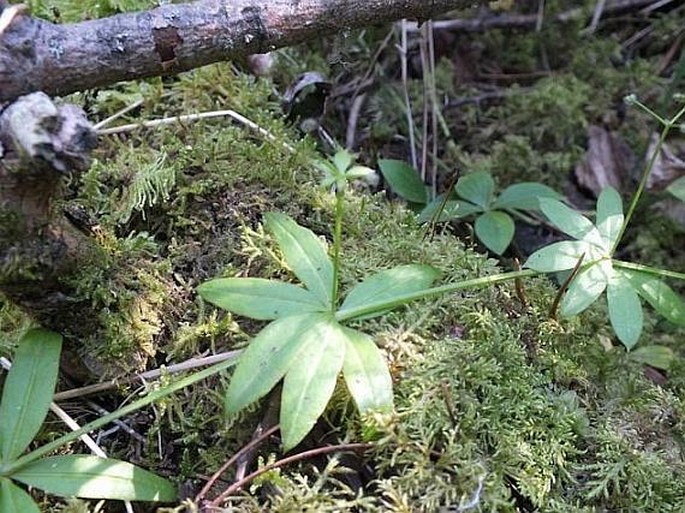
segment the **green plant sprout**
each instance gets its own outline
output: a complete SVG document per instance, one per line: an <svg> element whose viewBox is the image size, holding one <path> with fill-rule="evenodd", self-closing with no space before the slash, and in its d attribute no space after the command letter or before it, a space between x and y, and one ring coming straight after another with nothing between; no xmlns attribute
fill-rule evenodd
<svg viewBox="0 0 685 513"><path fill-rule="evenodd" d="M640 296L669 321L685 326L685 303L660 277L685 278L683 274L617 260L612 258L643 188L644 177L625 217L619 193L607 187L598 198L596 224L560 201L561 195L539 183L514 184L495 198L493 177L486 173L473 173L459 180L455 191L464 200L449 200L446 215L460 217L477 214L476 232L488 247L499 254L509 245L513 232L512 212L540 209L553 225L576 240L556 243L535 252L526 263L528 269L432 287L439 273L431 267L414 263L378 272L350 289L340 304L339 275L345 190L351 180L368 177L374 170L353 164L353 155L341 150L329 161L316 162L324 177L321 185L334 189L336 195L332 257L321 239L283 213L266 213L265 226L275 238L287 265L304 286L258 278L220 278L203 283L197 290L204 299L220 307L246 317L271 321L251 342L240 357L225 397L227 410L234 413L259 400L282 381L280 424L284 449L289 451L307 435L330 401L340 373L360 413L392 411L393 405L391 376L382 355L369 335L344 326L346 321L377 316L410 302L472 287L485 286L538 274L572 269L584 259L563 300L561 310L567 316L579 314L607 290L610 322L619 339L629 350L635 346L642 330L643 318ZM399 194L416 203L427 202L427 191L412 168L399 161L381 160L381 170ZM636 359L665 366L670 354L664 347L650 346L642 348Z"/></svg>
<svg viewBox="0 0 685 513"><path fill-rule="evenodd" d="M602 190L597 201L595 223L556 199L540 198L540 209L555 227L576 240L558 242L538 250L529 257L524 267L547 273L573 269L582 258L583 262L577 275L573 277L561 305L561 315L570 316L579 314L591 305L606 291L610 323L619 339L630 351L637 343L643 328L643 314L640 297L649 303L658 313L671 322L685 326L685 306L680 297L661 280L668 277L685 280L685 274L654 268L639 264L619 261L613 258L637 205L658 154L670 130L685 112L685 108L670 120L664 120L642 104L634 97L628 97L627 101L640 107L662 123L663 129L658 144L645 168L639 185L633 196L628 212L624 217L621 197L615 189L608 187Z"/></svg>
<svg viewBox="0 0 685 513"><path fill-rule="evenodd" d="M362 414L373 412L387 413L393 410L392 381L386 362L370 336L360 331L343 326L345 321L374 317L414 300L436 296L469 287L482 286L535 274L531 271L521 271L464 281L430 288L438 276L438 271L427 265L415 264L405 265L382 271L369 277L349 290L340 305L338 278L345 190L349 181L372 174L370 169L352 165L353 159L348 152L338 152L330 162L321 162L317 165L324 173L323 186L334 186L336 195L334 238L331 259L323 242L313 233L283 213L267 213L264 226L273 234L287 264L304 287L278 281L258 278L223 278L211 280L200 285L198 292L206 300L229 311L255 319L272 321L253 339L241 355L226 394L226 407L229 412L237 412L264 396L283 379L280 416L280 426L284 449L289 450L298 444L312 428L330 400L340 373L358 409Z"/></svg>
<svg viewBox="0 0 685 513"><path fill-rule="evenodd" d="M61 335L42 329L32 329L23 336L15 353L14 362L5 382L0 407L0 512L39 513L39 508L27 492L17 485L14 481L60 496L69 497L139 501L172 501L177 499L176 487L166 479L126 462L114 459L85 455L44 456L85 434L148 405L194 383L232 366L235 362L229 359L150 393L145 397L42 446L26 454L22 455L38 432L47 415L57 379L62 341Z"/></svg>
<svg viewBox="0 0 685 513"><path fill-rule="evenodd" d="M562 199L561 195L549 187L536 182L529 182L514 184L504 189L499 196L495 196L495 184L490 172L472 172L458 179L455 187L456 197L449 191L447 197L441 196L429 202L426 188L415 170L403 161L395 160L379 160L379 167L384 177L396 193L405 199L422 207L419 217L420 221L427 222L432 219L440 221L475 217L474 228L476 236L489 250L500 255L507 249L513 239L515 228L513 216L530 220L522 215L522 211L539 211L539 199L544 198Z"/></svg>

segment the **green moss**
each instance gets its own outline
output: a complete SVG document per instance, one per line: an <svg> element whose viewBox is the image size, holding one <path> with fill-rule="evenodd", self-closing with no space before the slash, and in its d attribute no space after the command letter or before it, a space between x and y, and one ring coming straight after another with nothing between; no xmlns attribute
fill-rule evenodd
<svg viewBox="0 0 685 513"><path fill-rule="evenodd" d="M359 420L340 386L323 423L350 439L362 439L371 432L382 435L376 450L362 464L373 471L367 483L334 461L314 469L308 462L265 475L235 505L236 511L432 511L471 504L481 511L585 512L611 510L682 511L684 488L685 364L677 359L663 389L643 377L643 369L612 345L603 302L577 319L553 321L546 315L556 290L543 278L525 283L530 306L521 305L509 285L418 302L379 318L357 323L379 343L388 359L396 385L397 416L385 427ZM274 134L276 144L227 119L193 122L102 138L95 165L78 181L69 184L69 200L86 208L100 224L97 240L102 250L71 281L79 297L89 301L100 314L103 332L83 342L83 353L133 368L241 346L262 326L214 309L195 297L198 283L217 276L289 277L273 241L260 225L264 212L281 209L329 241L331 229L332 196L316 187L314 142L300 139L282 120L271 82L235 74L228 64L219 64L169 79L117 85L88 99L91 117L101 120L143 96L145 103L118 123L231 107ZM516 36L495 30L473 39L483 47L483 59L496 58L506 74L536 70L546 52L555 75L511 90L510 95L491 107L466 106L444 117L455 141L441 152L445 170L492 171L501 186L528 179L560 187L584 150L588 124L619 121L603 118L626 93L663 89L648 58L617 60L619 44L603 37L581 39L574 27L557 31L550 25L542 33ZM345 216L342 279L345 288L374 272L404 263L422 262L437 266L446 282L500 272L495 262L475 253L446 231L426 240L414 217L402 206L358 191L350 195ZM165 441L165 456L179 482L191 481L218 468L253 435L254 426L263 418L263 404L227 419L223 414L223 391L229 376L221 376L156 405L141 461L150 468L161 467L156 452L158 438ZM385 78L373 93L360 120L366 155L393 153L392 138L406 131L401 86ZM367 34L321 43L319 53L303 47L286 51L276 71L284 78L309 69L362 75L342 61L372 56L377 42ZM628 251L650 262L678 269L680 233L647 208L636 217L650 221L632 236ZM682 331L647 317L644 339L668 345L682 356ZM3 354L30 322L6 304L0 311ZM477 95L472 86L459 86L446 59L441 62L436 75L440 95ZM632 110L620 131L632 143L645 145L651 126ZM63 10L64 19L144 6L137 2L84 3L77 13ZM413 78L409 88L419 115L423 85ZM128 440L112 442L112 451L128 458ZM333 119L334 132L341 141L345 120ZM268 446L261 454L274 459L279 447ZM667 35L672 28L665 21L656 28ZM548 14L562 7L558 1L548 3ZM280 141L293 145L294 155L281 146ZM85 511L76 502L66 511Z"/></svg>
<svg viewBox="0 0 685 513"><path fill-rule="evenodd" d="M621 366L614 354L604 354L591 333L603 319L597 316L584 319L585 327L575 322L562 329L540 320L534 311L507 312L507 294L491 290L489 296L450 302L450 316L442 321L461 337L433 337L426 341L421 356L411 363L397 386L399 422L384 443L387 451L380 456L381 468L390 475L381 479L381 489L391 498L392 510L401 512L405 504L415 510L432 511L469 502L482 479L483 489L478 503L481 510L512 511L535 506L542 511L609 509L659 510L675 511L682 507L684 467L679 463L684 449L676 443L677 431L673 427L673 416L681 405L677 396L645 381L638 366ZM623 465L615 483L598 488L616 465ZM626 431L637 430L650 438L649 444L638 434L632 444L626 444ZM622 387L614 388L610 383L633 383L629 393ZM669 412L670 421L654 411ZM487 305L500 304L495 311ZM608 446L616 452L604 453ZM605 377L606 366L612 367Z"/></svg>

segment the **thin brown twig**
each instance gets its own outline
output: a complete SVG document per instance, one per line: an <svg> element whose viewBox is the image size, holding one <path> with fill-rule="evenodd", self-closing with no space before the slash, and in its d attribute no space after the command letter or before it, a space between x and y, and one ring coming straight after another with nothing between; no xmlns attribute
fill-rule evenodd
<svg viewBox="0 0 685 513"><path fill-rule="evenodd" d="M98 135L108 135L131 131L140 128L150 128L177 123L182 125L186 122L221 117L228 117L240 123L261 135L272 143L283 148L292 154L296 153L295 148L287 143L278 139L270 132L232 109L223 110L183 115L129 124L108 128L98 130Z"/></svg>
<svg viewBox="0 0 685 513"><path fill-rule="evenodd" d="M391 40L394 34L394 30L391 28L372 57L365 73L355 89L353 96L356 98L360 93L366 84L372 84L374 80L370 80L374 70L374 68L382 53L387 47Z"/></svg>
<svg viewBox="0 0 685 513"><path fill-rule="evenodd" d="M525 289L522 280L519 278L515 278L515 290L518 298L524 306L528 306L529 302L528 301L525 293ZM519 271L521 270L521 265L519 259L515 256L513 260L514 266L514 270Z"/></svg>
<svg viewBox="0 0 685 513"><path fill-rule="evenodd" d="M471 19L455 19L434 21L433 30L448 30L458 32L485 32L492 29L536 28L539 18L537 14L501 14L495 15L489 14L482 17ZM604 17L632 11L647 7L648 8L655 4L655 0L608 0L604 10ZM548 18L547 22L567 23L588 16L585 8L573 8ZM408 30L415 33L421 29L417 23L408 24Z"/></svg>
<svg viewBox="0 0 685 513"><path fill-rule="evenodd" d="M578 260L573 269L571 273L561 286L554 300L549 312L549 317L556 321L558 308L560 303L561 299L573 280L577 275L581 268L582 263L585 257L585 253L583 253Z"/></svg>
<svg viewBox="0 0 685 513"><path fill-rule="evenodd" d="M432 142L431 155L431 200L437 196L438 152L438 111L439 107L438 103L437 94L435 60L435 50L433 26L433 21L430 20L426 22L428 38L428 58L430 69L430 85L431 119Z"/></svg>
<svg viewBox="0 0 685 513"><path fill-rule="evenodd" d="M259 436L255 438L238 451L215 472L214 472L205 485L197 495L194 502L198 503L201 501L224 472L244 454L263 443L270 436L280 429L280 425L276 425L267 430Z"/></svg>
<svg viewBox="0 0 685 513"><path fill-rule="evenodd" d="M402 19L400 26L400 44L398 48L400 54L401 68L401 78L403 87L403 91L408 129L408 138L409 142L412 168L418 169L418 160L416 152L416 146L414 132L414 126L411 102L408 83L408 61L407 57L408 51L408 20Z"/></svg>
<svg viewBox="0 0 685 513"><path fill-rule="evenodd" d="M155 379L159 377L163 374L171 374L209 365L223 361L236 358L242 351L231 351L201 358L192 358L178 364L170 365L166 367L149 371L126 378L87 386L58 393L54 395L53 400L57 402L102 392L141 380Z"/></svg>
<svg viewBox="0 0 685 513"><path fill-rule="evenodd" d="M599 25L602 16L606 7L606 0L598 0L593 13L592 19L587 31L590 34L594 33L597 29Z"/></svg>
<svg viewBox="0 0 685 513"><path fill-rule="evenodd" d="M239 490L257 477L276 468L279 468L288 464L313 457L334 452L366 450L374 446L370 443L351 443L332 446L321 447L296 454L267 465L251 473L241 480L234 483L230 486L208 505L211 508L216 508L225 499Z"/></svg>
<svg viewBox="0 0 685 513"><path fill-rule="evenodd" d="M356 142L356 134L358 121L361 110L367 96L365 92L354 97L349 113L346 134L346 141L345 148L353 152Z"/></svg>

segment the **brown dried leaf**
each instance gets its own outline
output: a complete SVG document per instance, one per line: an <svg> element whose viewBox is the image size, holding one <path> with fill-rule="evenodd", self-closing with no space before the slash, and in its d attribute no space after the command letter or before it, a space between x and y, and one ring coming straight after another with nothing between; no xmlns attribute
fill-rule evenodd
<svg viewBox="0 0 685 513"><path fill-rule="evenodd" d="M647 182L646 186L648 190L662 190L668 186L671 182L685 174L685 161L680 156L685 154L685 141L673 140L668 143L663 144L656 158L650 175ZM651 159L659 140L659 133L653 133L651 137L650 144L645 157L646 164Z"/></svg>
<svg viewBox="0 0 685 513"><path fill-rule="evenodd" d="M590 125L588 132L588 149L582 161L578 163L575 169L575 176L580 185L598 196L602 189L610 185L621 192L635 163L635 155L625 141L616 134L596 125Z"/></svg>

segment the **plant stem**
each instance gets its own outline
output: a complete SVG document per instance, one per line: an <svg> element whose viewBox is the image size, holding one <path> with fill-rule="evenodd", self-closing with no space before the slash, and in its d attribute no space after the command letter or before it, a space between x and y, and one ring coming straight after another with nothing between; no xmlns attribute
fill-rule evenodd
<svg viewBox="0 0 685 513"><path fill-rule="evenodd" d="M234 359L220 362L206 369L197 372L165 387L151 392L146 396L122 408L85 425L77 430L64 435L48 444L44 445L3 467L1 475L8 476L15 472L25 465L42 457L85 434L148 405L164 398L182 389L209 377L230 367L236 363L236 357Z"/></svg>
<svg viewBox="0 0 685 513"><path fill-rule="evenodd" d="M671 129L685 113L685 106L674 117L669 120L665 120L640 103L637 103L640 107L648 112L661 122L663 126L658 142L646 166L637 189L633 196L627 213L618 236L615 241L610 254L612 257L615 252L635 211L638 202L643 192L654 165L664 143Z"/></svg>
<svg viewBox="0 0 685 513"><path fill-rule="evenodd" d="M481 287L526 277L531 277L541 273L533 270L524 270L471 279L397 296L389 300L387 299L375 302L355 308L350 308L337 311L335 315L337 321L341 322L377 312L394 308L415 300L433 297L463 289Z"/></svg>
<svg viewBox="0 0 685 513"><path fill-rule="evenodd" d="M612 260L612 264L616 267L621 268L638 271L663 277L676 279L685 281L685 273L679 273L679 272L655 268L635 263L616 260Z"/></svg>
<svg viewBox="0 0 685 513"><path fill-rule="evenodd" d="M335 313L338 302L339 284L340 262L340 255L342 239L342 227L344 211L344 196L345 192L343 186L341 188L339 183L336 187L335 222L333 238L333 269L332 298L331 311Z"/></svg>

